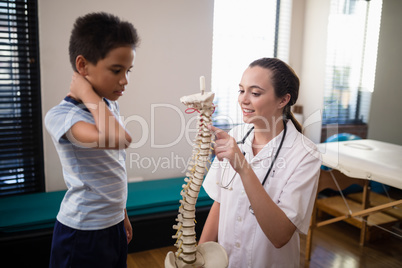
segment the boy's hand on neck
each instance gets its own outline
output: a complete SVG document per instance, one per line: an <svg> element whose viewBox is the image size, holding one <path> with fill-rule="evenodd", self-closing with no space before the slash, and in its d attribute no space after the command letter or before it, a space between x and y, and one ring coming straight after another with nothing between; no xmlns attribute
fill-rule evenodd
<svg viewBox="0 0 402 268"><path fill-rule="evenodd" d="M76 72L74 72L70 86L70 91L68 96L80 102L82 102L91 113L94 119L95 124L83 122L78 122L71 127L66 136L70 141L85 147L111 149L123 149L128 147L132 139L130 135L115 117L111 111L107 107L105 103L99 95L95 91L89 81L83 76Z"/></svg>
<svg viewBox="0 0 402 268"><path fill-rule="evenodd" d="M101 101L101 97L95 92L92 86L88 80L77 72L74 72L70 85L70 91L68 94L68 96L80 102L85 103L96 103L100 101Z"/></svg>

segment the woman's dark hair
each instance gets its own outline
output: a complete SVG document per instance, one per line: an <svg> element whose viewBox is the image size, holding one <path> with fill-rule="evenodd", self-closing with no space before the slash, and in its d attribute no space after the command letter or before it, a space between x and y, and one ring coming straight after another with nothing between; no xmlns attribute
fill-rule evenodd
<svg viewBox="0 0 402 268"><path fill-rule="evenodd" d="M114 15L103 12L97 13L90 13L81 17L77 18L70 36L69 49L70 62L74 70L76 71L75 61L77 56L80 55L84 56L86 60L96 65L98 61L106 57L107 54L114 48L125 46L130 46L134 49L136 48L139 42L139 37L135 28L130 22L122 21Z"/></svg>
<svg viewBox="0 0 402 268"><path fill-rule="evenodd" d="M291 107L296 103L298 97L299 89L300 82L298 77L294 71L289 65L282 61L276 58L262 58L252 62L248 67L253 67L258 66L269 70L273 73L271 79L273 87L275 91L275 95L280 98L286 95L286 94L290 94L290 99L288 103L284 108L283 115L285 119L290 119L293 123L298 131L302 133L302 128L301 124L297 121L291 111Z"/></svg>

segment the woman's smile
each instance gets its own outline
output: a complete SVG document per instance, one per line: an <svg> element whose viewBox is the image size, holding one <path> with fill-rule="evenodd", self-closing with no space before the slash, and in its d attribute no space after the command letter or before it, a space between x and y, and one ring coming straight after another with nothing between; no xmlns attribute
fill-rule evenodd
<svg viewBox="0 0 402 268"><path fill-rule="evenodd" d="M244 108L241 110L243 111L243 115L245 115L246 116L251 114L255 112L255 110Z"/></svg>

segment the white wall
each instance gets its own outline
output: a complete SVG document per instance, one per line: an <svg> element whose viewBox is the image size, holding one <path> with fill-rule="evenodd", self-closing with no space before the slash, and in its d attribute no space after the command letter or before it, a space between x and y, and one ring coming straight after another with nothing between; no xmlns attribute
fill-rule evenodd
<svg viewBox="0 0 402 268"><path fill-rule="evenodd" d="M72 26L76 18L89 12L104 11L112 13L133 23L139 33L141 40L130 81L125 94L119 101L122 115L127 123L127 127L134 137L134 146L145 139L145 144L127 150L127 169L129 178L138 177L153 179L182 176L187 163L184 163L191 154L191 145L182 134L186 125L196 115L184 115L185 106L179 102L181 96L197 93L199 89L199 76L204 75L208 86L210 82L211 70L213 7L213 0L149 0L145 1L135 0L68 0L39 0L39 24L41 67L42 101L43 116L52 107L58 104L68 92L72 70L69 63L68 52L68 43ZM61 166L52 142L46 130L44 129L46 191L54 191L66 188L62 176ZM172 145L165 148L155 148L151 143L152 136L155 145ZM152 105L160 105L152 110ZM191 132L190 137L195 135Z"/></svg>
<svg viewBox="0 0 402 268"><path fill-rule="evenodd" d="M402 1L398 0L384 0L383 3L378 52L374 91L372 97L369 121L368 138L402 145L402 139L401 110L402 93L401 78L401 69L402 55L401 51L402 37L401 33L402 21L401 10L402 12Z"/></svg>
<svg viewBox="0 0 402 268"><path fill-rule="evenodd" d="M302 60L302 56L304 45L304 36L305 20L306 0L296 0L298 1L293 0L292 7L292 13L290 30L291 34L290 38L289 55L289 60L288 64L293 68L296 74L300 76L301 72Z"/></svg>
<svg viewBox="0 0 402 268"><path fill-rule="evenodd" d="M298 104L303 106L303 111L304 121L303 125L304 129L304 134L316 143L320 143L321 131L321 121L323 105L323 95L325 72L326 44L327 42L327 30L330 0L305 0L304 15L304 28L299 30L303 32L301 56L297 59L301 62L301 70L299 73L300 82L301 81ZM298 57L295 53L292 57ZM293 42L293 46L298 45Z"/></svg>

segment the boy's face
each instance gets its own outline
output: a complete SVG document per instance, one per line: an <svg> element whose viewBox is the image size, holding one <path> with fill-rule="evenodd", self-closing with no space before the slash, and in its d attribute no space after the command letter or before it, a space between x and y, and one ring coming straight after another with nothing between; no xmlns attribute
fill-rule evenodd
<svg viewBox="0 0 402 268"><path fill-rule="evenodd" d="M86 79L90 82L96 93L100 96L113 101L117 100L123 93L128 82L128 75L134 63L135 51L129 46L123 46L111 50L104 59L99 60L96 65L88 62L87 69L87 74Z"/></svg>

